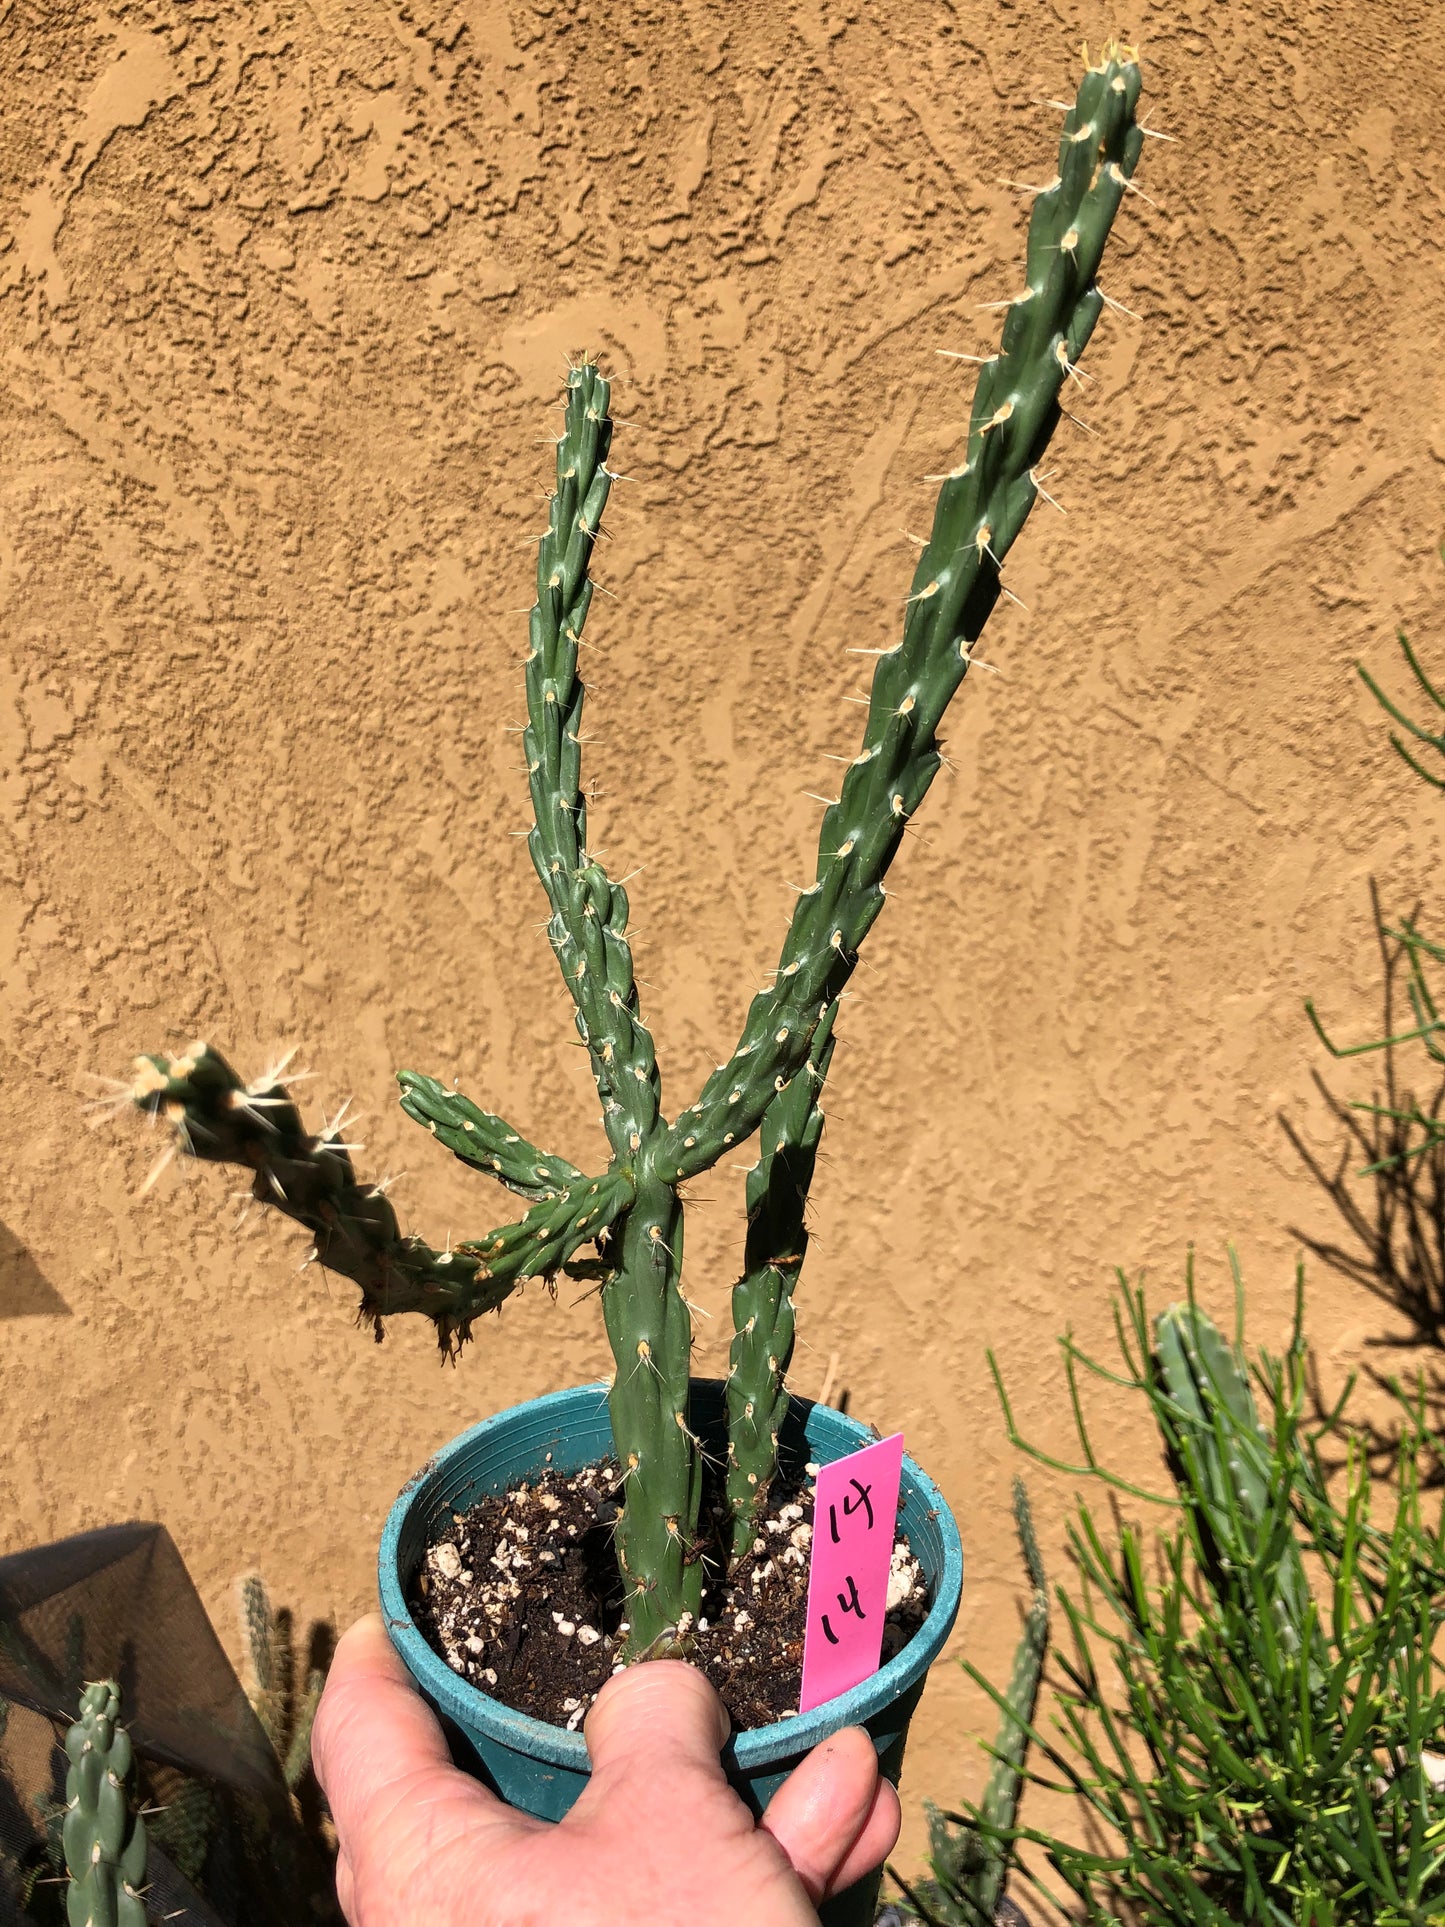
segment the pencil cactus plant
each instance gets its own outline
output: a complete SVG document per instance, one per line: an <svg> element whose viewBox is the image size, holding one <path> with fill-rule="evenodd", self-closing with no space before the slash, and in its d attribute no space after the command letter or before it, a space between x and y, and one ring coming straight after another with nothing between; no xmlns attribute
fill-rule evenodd
<svg viewBox="0 0 1445 1927"><path fill-rule="evenodd" d="M1089 1821L1087 1846L1026 1825L989 1832L1048 1906L1094 1927L1135 1920L1203 1927L1431 1926L1445 1918L1445 1700L1437 1661L1445 1618L1445 1520L1422 1497L1439 1446L1424 1420L1424 1392L1392 1387L1401 1422L1391 1479L1375 1488L1361 1435L1344 1420L1354 1378L1316 1424L1305 1417L1318 1404L1304 1336L1302 1271L1297 1274L1293 1331L1283 1356L1245 1356L1242 1280L1231 1255L1237 1294L1232 1342L1196 1303L1190 1268L1186 1301L1150 1319L1142 1288L1123 1287L1115 1318L1122 1369L1061 1341L1082 1461L1063 1463L1022 1438L994 1365L1011 1441L1041 1463L1160 1509L1167 1523L1151 1532L1116 1515L1113 1533L1082 1498L1067 1533L1080 1592L1055 1589L1073 1650L1056 1645L1048 1718L1029 1723L1028 1783L1076 1796ZM1095 1453L1078 1380L1078 1368L1143 1396L1163 1449L1171 1482L1157 1493L1112 1472ZM1017 1856L1024 1841L1042 1850L1066 1894ZM1330 1466L1325 1451L1341 1448L1345 1464Z"/></svg>
<svg viewBox="0 0 1445 1927"><path fill-rule="evenodd" d="M1134 51L1112 46L1086 73L1064 121L1056 179L1035 194L1023 291L1007 303L999 350L981 361L963 459L941 482L930 538L918 559L900 641L878 654L862 743L822 821L815 881L799 896L771 984L752 999L737 1047L675 1119L665 1117L654 1041L641 1015L628 934L629 899L591 850L580 764L585 693L577 654L593 591L588 567L613 482L609 383L589 360L570 369L548 529L540 541L526 672L525 749L534 817L528 848L551 908L547 927L601 1099L611 1160L595 1175L537 1147L506 1122L428 1076L401 1071L402 1108L458 1156L526 1200L521 1217L443 1251L402 1233L388 1198L356 1175L339 1121L311 1134L276 1074L248 1085L209 1047L138 1060L135 1102L172 1119L189 1154L250 1167L256 1195L307 1226L319 1261L361 1286L361 1316L373 1324L406 1310L429 1316L447 1353L527 1278L554 1279L563 1268L597 1278L615 1367L609 1410L626 1489L615 1535L634 1653L683 1643L702 1599L701 1464L687 1416L692 1319L681 1289L684 1217L678 1189L761 1130L760 1157L747 1182L749 1225L744 1273L733 1293L728 1490L733 1555L746 1547L773 1475L793 1334L793 1294L806 1241L803 1219L840 996L885 899L884 875L941 762L936 733L1001 590L1000 569L1041 491L1036 472L1061 414L1060 399L1106 302L1095 280L1107 238L1144 146L1135 114L1142 79Z"/></svg>

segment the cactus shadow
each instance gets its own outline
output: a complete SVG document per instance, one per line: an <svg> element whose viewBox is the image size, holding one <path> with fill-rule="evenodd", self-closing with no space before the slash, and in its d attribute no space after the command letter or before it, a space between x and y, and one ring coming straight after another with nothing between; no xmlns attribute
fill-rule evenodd
<svg viewBox="0 0 1445 1927"><path fill-rule="evenodd" d="M70 1316L70 1308L60 1294L45 1276L27 1246L4 1223L0 1221L0 1320L29 1316Z"/></svg>
<svg viewBox="0 0 1445 1927"><path fill-rule="evenodd" d="M1445 1078L1420 1096L1410 1074L1432 1067L1417 1045L1387 1047L1371 1058L1373 1089L1341 1095L1316 1071L1311 1076L1336 1128L1332 1149L1315 1148L1283 1111L1278 1119L1289 1143L1334 1210L1334 1235L1311 1233L1294 1224L1286 1228L1316 1258L1391 1310L1405 1327L1367 1339L1367 1350L1426 1352L1426 1362L1407 1375L1421 1374L1428 1415L1436 1432L1445 1428ZM1385 926L1376 882L1370 879L1371 908L1382 961L1380 1037L1387 1039L1413 1022L1404 988L1407 953ZM1357 1418L1354 1422L1374 1460L1393 1457L1399 1435L1397 1427L1381 1429ZM1383 1391L1397 1375L1392 1366L1365 1360L1361 1375ZM1445 1464L1434 1468L1430 1483L1445 1484ZM1315 1402L1322 1415L1325 1403L1316 1379Z"/></svg>

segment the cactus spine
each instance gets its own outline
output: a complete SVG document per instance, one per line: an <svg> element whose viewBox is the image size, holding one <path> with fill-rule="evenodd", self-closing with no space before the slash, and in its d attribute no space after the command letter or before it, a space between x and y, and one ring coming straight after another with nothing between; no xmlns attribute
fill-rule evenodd
<svg viewBox="0 0 1445 1927"><path fill-rule="evenodd" d="M68 1729L65 1745L68 1762L65 1813L62 1832L65 1858L70 1879L66 1902L70 1927L146 1927L146 1913L140 1893L145 1881L146 1843L144 1820L129 1813L124 1785L131 1761L130 1737L118 1724L120 1693L114 1680L87 1685L80 1699L79 1719Z"/></svg>
<svg viewBox="0 0 1445 1927"><path fill-rule="evenodd" d="M603 1314L616 1365L609 1406L625 1486L616 1535L634 1653L678 1643L701 1600L700 1466L687 1415L691 1321L680 1287L684 1217L677 1189L762 1127L761 1155L748 1181L749 1228L743 1276L734 1292L728 1495L733 1551L744 1546L772 1476L793 1335L793 1292L807 1239L802 1217L822 1123L817 1098L829 1064L838 1002L885 897L883 878L941 762L935 734L1000 592L1000 569L1040 490L1034 475L1060 417L1059 399L1105 303L1094 281L1108 234L1144 145L1134 117L1142 80L1133 50L1113 48L1086 73L1062 129L1057 178L1034 200L1024 291L1008 304L1000 348L980 369L963 461L944 480L910 593L902 637L876 664L863 742L822 822L815 879L797 902L771 984L752 999L737 1047L672 1123L665 1120L652 1037L642 1020L627 937L628 898L589 849L581 767L582 686L577 653L593 590L587 569L611 488L609 385L590 360L570 369L548 526L540 541L527 663L525 748L534 820L528 847L550 904L548 930L602 1102L611 1163L596 1178L536 1148L490 1113L414 1071L400 1073L404 1109L458 1155L532 1201L521 1220L442 1252L402 1234L380 1190L359 1185L336 1129L312 1137L275 1079L247 1089L217 1054L198 1044L182 1060L140 1059L135 1101L172 1116L190 1153L250 1166L256 1195L307 1225L321 1261L361 1284L361 1315L376 1325L396 1311L424 1312L450 1352L526 1278L572 1269L601 1279Z"/></svg>

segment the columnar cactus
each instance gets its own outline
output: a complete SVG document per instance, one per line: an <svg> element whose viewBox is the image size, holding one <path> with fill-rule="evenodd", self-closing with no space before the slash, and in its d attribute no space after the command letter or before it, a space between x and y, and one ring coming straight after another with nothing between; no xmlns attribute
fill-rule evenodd
<svg viewBox="0 0 1445 1927"><path fill-rule="evenodd" d="M1292 1657L1305 1653L1310 1681L1317 1684L1326 1661L1322 1631L1312 1613L1310 1585L1292 1527L1289 1494L1280 1493L1272 1476L1274 1446L1261 1425L1247 1370L1239 1354L1193 1299L1168 1307L1155 1320L1155 1353L1160 1395L1155 1405L1172 1472L1194 1515L1202 1559L1214 1570L1268 1574L1267 1602L1273 1618L1273 1635Z"/></svg>
<svg viewBox="0 0 1445 1927"><path fill-rule="evenodd" d="M441 1252L403 1234L380 1188L358 1183L338 1123L310 1136L275 1076L247 1087L218 1054L199 1044L181 1057L139 1059L136 1102L173 1118L188 1153L250 1166L256 1195L307 1225L319 1260L361 1285L361 1314L375 1325L399 1310L425 1313L449 1352L524 1279L576 1268L601 1280L602 1311L616 1366L609 1406L625 1487L616 1538L634 1652L683 1644L701 1602L700 1463L688 1416L691 1317L681 1290L684 1214L677 1189L761 1129L761 1156L747 1183L749 1226L744 1274L734 1292L728 1497L734 1555L747 1544L773 1474L793 1327L792 1295L807 1238L802 1216L823 1118L817 1101L830 1059L839 999L884 899L886 871L941 762L936 733L1000 591L1000 568L1040 491L1035 474L1061 413L1059 400L1105 303L1094 276L1145 139L1134 118L1142 77L1133 51L1113 48L1085 76L1064 123L1057 178L1035 195L1024 290L1007 305L1000 349L980 369L964 458L943 481L899 642L878 656L862 745L823 817L815 881L799 897L771 984L753 998L737 1047L675 1120L665 1118L653 1038L642 1019L627 934L629 900L589 847L581 767L583 690L577 652L593 590L587 568L612 486L610 386L590 360L570 370L548 529L541 539L527 663L525 748L534 817L528 848L552 909L547 926L597 1085L611 1158L599 1176L539 1150L505 1122L426 1076L400 1072L403 1108L455 1153L530 1201L521 1219Z"/></svg>
<svg viewBox="0 0 1445 1927"><path fill-rule="evenodd" d="M1016 1477L1013 1486L1015 1522L1033 1592L1005 1694L1001 1696L971 1668L974 1677L1000 1704L1003 1715L981 1806L967 1815L945 1812L926 1802L933 1878L906 1891L918 1914L933 1927L987 1927L1006 1918L1000 1911L1010 1863L1004 1839L1015 1826L1049 1635L1050 1610L1048 1589L1024 1481Z"/></svg>
<svg viewBox="0 0 1445 1927"><path fill-rule="evenodd" d="M130 1813L124 1785L132 1757L129 1736L118 1723L120 1695L114 1680L88 1685L82 1694L78 1719L68 1730L65 1747L69 1763L62 1835L69 1880L67 1903L69 1927L146 1927L146 1910L140 1895L145 1882L146 1839L143 1819Z"/></svg>

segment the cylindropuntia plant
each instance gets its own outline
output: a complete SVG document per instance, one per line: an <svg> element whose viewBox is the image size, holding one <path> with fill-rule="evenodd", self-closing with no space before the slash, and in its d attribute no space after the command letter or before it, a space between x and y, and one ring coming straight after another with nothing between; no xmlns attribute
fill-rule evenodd
<svg viewBox="0 0 1445 1927"><path fill-rule="evenodd" d="M88 1685L81 1696L78 1719L67 1731L65 1746L68 1762L62 1843L68 1872L67 1911L71 1927L146 1927L146 1909L140 1892L145 1883L147 1852L144 1820L130 1811L124 1786L131 1762L130 1737L119 1724L120 1693L114 1680Z"/></svg>
<svg viewBox="0 0 1445 1927"><path fill-rule="evenodd" d="M561 1270L597 1278L615 1366L609 1410L625 1491L614 1539L627 1600L630 1654L684 1647L702 1601L701 1458L689 1424L690 1312L681 1290L684 1215L678 1189L761 1129L761 1154L748 1179L746 1271L733 1292L727 1487L734 1557L747 1547L773 1477L793 1334L793 1295L806 1241L802 1215L822 1123L818 1097L829 1066L838 1005L865 935L883 906L886 871L941 762L936 732L1000 593L1000 568L1041 491L1036 473L1061 413L1060 399L1105 304L1095 273L1146 137L1134 118L1142 80L1134 50L1113 46L1086 73L1064 122L1056 179L1036 193L1027 246L1027 285L1007 306L1000 347L979 369L964 460L942 480L931 535L915 570L901 641L878 653L862 746L823 817L815 882L799 896L771 985L753 998L737 1048L673 1122L665 1118L652 1036L642 1019L627 936L628 898L589 849L580 756L584 691L576 660L592 592L588 566L613 481L608 383L588 359L570 370L548 530L541 538L527 662L525 747L534 816L528 847L551 906L548 934L576 1008L575 1023L600 1093L611 1162L596 1176L539 1149L502 1120L428 1076L401 1071L402 1107L453 1152L527 1200L521 1218L443 1251L402 1233L383 1188L358 1181L338 1120L312 1135L275 1073L248 1085L208 1046L138 1060L134 1101L171 1119L188 1154L250 1168L256 1196L307 1226L320 1262L361 1285L360 1316L374 1325L404 1310L429 1316L448 1354L527 1277L552 1281Z"/></svg>
<svg viewBox="0 0 1445 1927"><path fill-rule="evenodd" d="M1016 1476L1013 1483L1014 1514L1022 1553L1033 1590L1006 1691L1002 1696L967 1662L964 1669L1000 1704L1003 1717L991 1753L992 1761L981 1806L966 1813L947 1812L926 1801L932 1877L911 1886L895 1873L913 1915L932 1927L1028 1927L1021 1909L1004 1905L1009 1866L1007 1839L1015 1824L1049 1637L1049 1593L1024 1482Z"/></svg>

